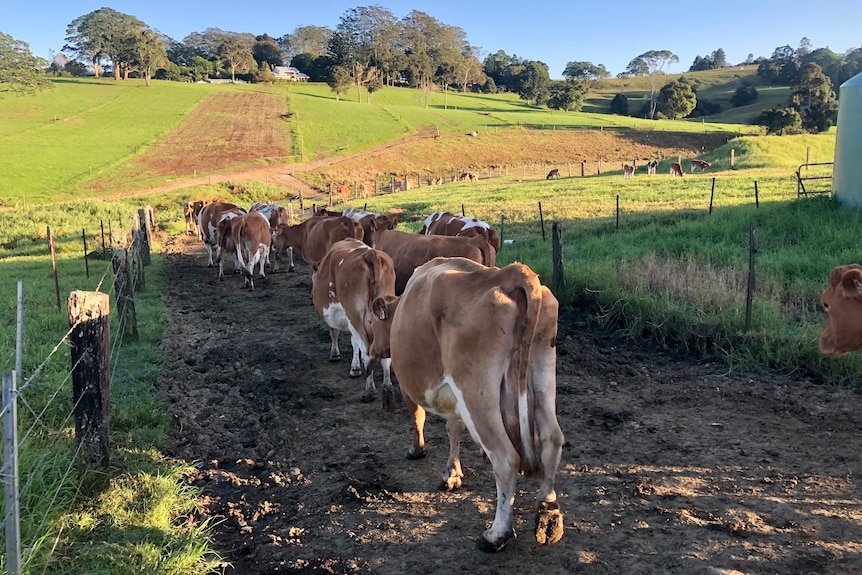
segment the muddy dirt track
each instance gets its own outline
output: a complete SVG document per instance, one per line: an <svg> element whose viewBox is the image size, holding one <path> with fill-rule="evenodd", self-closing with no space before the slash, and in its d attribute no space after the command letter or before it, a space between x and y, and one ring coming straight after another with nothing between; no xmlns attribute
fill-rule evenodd
<svg viewBox="0 0 862 575"><path fill-rule="evenodd" d="M348 377L349 351L341 363L328 363L329 335L311 304L309 267L299 262L295 273L270 273L249 293L236 275L219 282L199 243L182 236L166 243L167 300L173 312L164 346L167 364L160 384L176 424L170 454L198 465L190 482L203 488L205 515L218 521L214 535L227 565L224 572L248 575L279 573L437 574L454 573L541 575L552 573L617 574L862 574L862 412L859 394L790 377L728 374L725 367L619 341L609 334L589 330L576 311L562 305L558 346L558 419L567 439L556 483L567 531L557 546L540 548L533 537L535 485L522 480L516 504L516 540L496 556L478 552L474 541L493 519L496 493L491 468L468 437L463 441L464 488L451 494L434 490L448 457L443 420L430 415L426 429L430 455L422 461L405 459L411 439L408 414L400 400L395 414L385 413L379 403L361 404L362 382ZM349 339L343 335L342 350L350 350Z"/></svg>

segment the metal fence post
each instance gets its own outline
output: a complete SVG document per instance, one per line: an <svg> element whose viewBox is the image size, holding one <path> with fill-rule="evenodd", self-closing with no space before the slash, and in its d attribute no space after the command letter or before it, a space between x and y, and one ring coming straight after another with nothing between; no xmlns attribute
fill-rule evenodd
<svg viewBox="0 0 862 575"><path fill-rule="evenodd" d="M18 442L17 433L17 394L15 373L11 371L3 374L2 390L3 408L3 450L4 454L3 467L5 511L6 562L8 575L21 575L21 567L19 496L18 459L17 446Z"/></svg>

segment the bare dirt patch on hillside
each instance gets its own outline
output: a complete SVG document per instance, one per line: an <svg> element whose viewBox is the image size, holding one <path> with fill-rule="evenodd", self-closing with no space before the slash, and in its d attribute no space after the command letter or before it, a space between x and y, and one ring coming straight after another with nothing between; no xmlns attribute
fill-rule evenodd
<svg viewBox="0 0 862 575"><path fill-rule="evenodd" d="M451 494L434 490L446 463L447 443L443 421L430 415L426 428L430 455L414 462L404 457L411 439L408 415L400 400L395 413L384 413L379 403L362 404L362 382L348 377L349 361L329 363L329 334L311 306L309 267L299 262L296 273L272 273L255 282L256 292L244 291L236 275L219 282L197 242L181 236L166 243L166 301L172 312L164 347L166 366L159 384L175 423L170 454L198 465L189 482L203 489L204 516L215 519L215 541L229 565L226 574L365 574L386 575L455 573L545 575L550 573L730 575L761 573L789 575L862 573L862 462L862 412L859 393L817 385L798 377L726 373L726 367L624 342L587 326L576 310L562 306L558 344L558 418L567 439L557 481L567 531L559 545L541 549L532 537L535 485L522 480L516 504L518 538L502 553L488 557L475 549L475 540L494 518L495 492L492 470L468 438L463 441L464 488ZM345 335L342 350L351 349Z"/></svg>

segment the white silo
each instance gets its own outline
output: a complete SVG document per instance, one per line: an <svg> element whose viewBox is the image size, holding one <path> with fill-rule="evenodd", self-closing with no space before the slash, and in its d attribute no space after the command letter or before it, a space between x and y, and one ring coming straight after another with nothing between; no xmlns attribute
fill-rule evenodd
<svg viewBox="0 0 862 575"><path fill-rule="evenodd" d="M862 207L862 72L840 85L836 141L833 171L833 194L843 206L857 208Z"/></svg>

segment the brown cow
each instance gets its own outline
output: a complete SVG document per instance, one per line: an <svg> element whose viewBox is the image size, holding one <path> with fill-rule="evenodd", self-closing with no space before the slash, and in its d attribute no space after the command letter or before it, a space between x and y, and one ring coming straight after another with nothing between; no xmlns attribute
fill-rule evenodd
<svg viewBox="0 0 862 575"><path fill-rule="evenodd" d="M247 213L244 209L235 204L217 201L204 206L198 216L198 226L201 232L202 240L208 256L208 267L212 267L215 265L213 251L215 250L215 257L220 258L219 246L218 225L222 219L231 218Z"/></svg>
<svg viewBox="0 0 862 575"><path fill-rule="evenodd" d="M269 222L273 238L280 224L288 225L292 223L292 214L280 205L270 203L256 202L250 207L250 212L258 212L265 216ZM278 272L280 265L279 252L275 249L274 241L272 241L269 262L272 267L273 272Z"/></svg>
<svg viewBox="0 0 862 575"><path fill-rule="evenodd" d="M691 162L691 172L694 173L698 169L702 172L711 167L711 163L702 160L692 159Z"/></svg>
<svg viewBox="0 0 862 575"><path fill-rule="evenodd" d="M461 435L466 428L491 461L497 483L497 504L494 522L477 541L482 551L500 551L515 535L512 527L518 474L541 480L535 536L540 544L552 545L563 537L563 520L554 486L564 438L555 414L555 338L557 330L558 302L550 291L540 284L538 276L523 264L514 263L501 269L485 267L463 258L437 258L417 269L400 299L388 305L383 315L393 319L376 323L370 351L373 360L390 355L404 401L413 416L413 444L407 454L410 459L425 457L424 425L426 409L446 419L449 438L449 456L441 487L448 489L461 488L463 474L459 455Z"/></svg>
<svg viewBox="0 0 862 575"><path fill-rule="evenodd" d="M220 241L225 250L227 246L226 238L230 237L232 246L236 254L237 265L244 278L244 286L254 292L253 270L255 265L259 264L259 277L265 277L264 267L268 260L272 237L271 229L267 218L259 212L251 212L240 216L220 221L218 225ZM222 263L219 259L220 272L218 277L223 278Z"/></svg>
<svg viewBox="0 0 862 575"><path fill-rule="evenodd" d="M185 204L184 208L185 230L186 235L192 235L200 233L195 220L196 220L194 211L195 201L190 201Z"/></svg>
<svg viewBox="0 0 862 575"><path fill-rule="evenodd" d="M396 230L378 230L375 241L376 248L385 252L391 256L395 265L396 277L395 294L399 295L403 292L410 277L416 268L436 257L463 257L493 268L495 262L496 252L482 236L449 236L413 234Z"/></svg>
<svg viewBox="0 0 862 575"><path fill-rule="evenodd" d="M560 169L555 168L551 170L550 170L546 177L546 179L559 178L561 177L559 170Z"/></svg>
<svg viewBox="0 0 862 575"><path fill-rule="evenodd" d="M674 176L684 177L684 172L680 163L678 162L672 162L670 165L670 175L676 177Z"/></svg>
<svg viewBox="0 0 862 575"><path fill-rule="evenodd" d="M371 182L366 182L362 184L361 191L363 199L374 194L375 188L375 184Z"/></svg>
<svg viewBox="0 0 862 575"><path fill-rule="evenodd" d="M633 179L637 168L636 161L633 161L632 165L626 164L623 165L623 171L624 179Z"/></svg>
<svg viewBox="0 0 862 575"><path fill-rule="evenodd" d="M500 244L500 238L496 231L486 222L472 218L457 215L447 212L436 212L426 218L419 233L428 235L432 234L439 235L457 236L482 235L495 250L499 252Z"/></svg>
<svg viewBox="0 0 862 575"><path fill-rule="evenodd" d="M339 200L343 203L349 201L351 193L351 188L346 185L341 185L337 187L337 193Z"/></svg>
<svg viewBox="0 0 862 575"><path fill-rule="evenodd" d="M822 354L833 357L839 357L849 352L862 350L862 265L850 264L836 267L831 271L827 285L820 297L821 304L826 314L825 326L819 339L819 348Z"/></svg>
<svg viewBox="0 0 862 575"><path fill-rule="evenodd" d="M339 361L341 357L338 345L339 331L350 331L353 350L350 374L354 378L363 375L369 366L368 350L372 340L373 323L386 320L386 316L380 317L380 311L396 298L394 291L395 273L392 259L385 253L371 248L356 239L346 239L334 243L320 262L313 265L317 278L312 289L313 304L318 313L328 325L331 339L330 361ZM369 369L366 378L363 402L373 401L375 389L373 371ZM383 362L383 389L391 389L391 380L388 360ZM384 407L390 412L393 408L391 393L384 396Z"/></svg>
<svg viewBox="0 0 862 575"><path fill-rule="evenodd" d="M383 214L364 211L357 208L349 208L342 212L343 216L348 217L360 223L363 229L364 234L363 241L369 246L374 247L375 230L394 229L397 225L397 218Z"/></svg>

